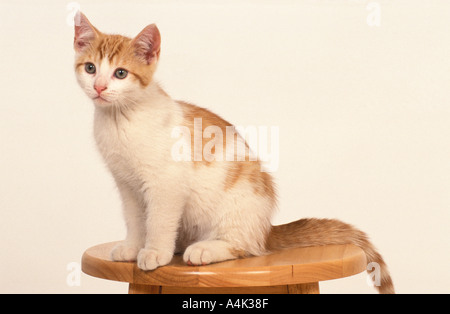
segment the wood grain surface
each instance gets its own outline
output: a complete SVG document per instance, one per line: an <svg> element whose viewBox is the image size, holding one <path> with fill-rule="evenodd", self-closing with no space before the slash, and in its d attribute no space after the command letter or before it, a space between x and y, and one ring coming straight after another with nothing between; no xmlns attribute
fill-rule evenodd
<svg viewBox="0 0 450 314"><path fill-rule="evenodd" d="M366 269L366 258L364 252L359 248L353 245L335 245L282 250L269 255L228 261L204 266L189 266L184 263L181 256L175 256L169 265L150 271L141 271L134 262L113 262L110 257L110 251L119 242L112 242L95 246L86 250L82 258L82 269L84 273L99 278L130 283L130 293L183 293L182 288L189 287L196 288L201 294L208 287L222 288L223 293L229 293L235 287L266 287L270 286L274 293L309 293L317 293L319 288L317 283L321 281L346 277L362 272Z"/></svg>

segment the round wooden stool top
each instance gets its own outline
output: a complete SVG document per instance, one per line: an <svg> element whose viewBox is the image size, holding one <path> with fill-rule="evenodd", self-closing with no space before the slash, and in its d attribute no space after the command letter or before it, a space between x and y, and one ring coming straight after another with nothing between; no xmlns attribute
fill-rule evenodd
<svg viewBox="0 0 450 314"><path fill-rule="evenodd" d="M333 245L282 250L269 255L228 261L204 266L189 266L184 263L181 256L176 255L169 265L150 271L141 271L134 262L113 262L110 257L111 249L119 242L112 242L95 246L86 250L82 258L82 269L84 273L95 277L117 281L127 282L136 285L167 287L254 287L304 284L345 277L360 273L366 269L366 257L364 252L359 248L353 245Z"/></svg>

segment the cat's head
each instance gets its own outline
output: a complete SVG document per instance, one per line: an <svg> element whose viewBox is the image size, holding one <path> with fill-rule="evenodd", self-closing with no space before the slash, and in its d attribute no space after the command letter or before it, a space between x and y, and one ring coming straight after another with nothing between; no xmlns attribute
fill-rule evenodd
<svg viewBox="0 0 450 314"><path fill-rule="evenodd" d="M76 53L75 58L75 70L77 79L81 87L97 106L103 107L116 106L130 106L139 102L141 97L145 96L145 90L152 80L160 54L160 33L155 24L147 26L133 39L118 35L109 35L101 33L90 23L84 14L78 12L75 17L75 29L74 48Z"/></svg>

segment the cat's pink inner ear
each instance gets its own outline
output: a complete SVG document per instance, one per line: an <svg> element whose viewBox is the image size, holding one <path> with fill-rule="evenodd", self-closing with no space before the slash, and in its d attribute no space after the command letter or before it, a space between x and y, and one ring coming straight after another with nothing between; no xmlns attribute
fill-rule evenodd
<svg viewBox="0 0 450 314"><path fill-rule="evenodd" d="M74 45L74 49L79 52L83 51L97 36L97 32L95 28L91 25L89 21L84 14L78 11L75 16L74 21L75 19L75 30Z"/></svg>
<svg viewBox="0 0 450 314"><path fill-rule="evenodd" d="M159 30L155 24L151 24L145 28L133 39L133 43L135 50L135 54L139 59L147 64L150 64L154 62L159 58L160 50L161 38Z"/></svg>

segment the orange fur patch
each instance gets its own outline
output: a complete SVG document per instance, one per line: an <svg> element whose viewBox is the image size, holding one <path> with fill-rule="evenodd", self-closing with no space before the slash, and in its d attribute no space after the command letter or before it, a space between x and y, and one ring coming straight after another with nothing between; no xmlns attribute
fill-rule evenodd
<svg viewBox="0 0 450 314"><path fill-rule="evenodd" d="M209 140L203 140L203 133L208 126L216 126L220 128L224 137L226 133L226 126L232 126L232 124L223 119L217 115L204 108L199 107L183 101L177 101L182 107L184 115L184 125L188 127L190 131L191 137L191 160L194 161L194 166L201 164L207 165L212 164L203 158L203 153L205 145ZM202 148L202 157L200 161L196 161L194 157L195 147L195 136L194 121L198 118L202 118ZM225 154L225 138L223 138L223 153ZM201 130L197 130L198 133ZM224 156L223 160L225 160L225 156Z"/></svg>
<svg viewBox="0 0 450 314"><path fill-rule="evenodd" d="M189 128L191 135L191 156L194 166L203 165L207 166L213 164L203 159L202 157L201 161L194 161L194 150L195 140L194 119L198 118L202 118L202 139L204 130L209 126L217 126L222 130L223 138L223 158L220 162L224 163L227 170L226 177L224 184L224 191L228 190L232 188L241 180L245 180L254 187L254 193L258 195L267 196L275 201L276 195L275 186L272 178L270 174L261 171L261 164L259 160L251 161L249 155L249 148L246 144L246 155L244 161L237 161L237 141L235 141L234 157L234 161L227 161L225 157L226 151L226 138L227 127L232 127L232 124L206 109L185 102L179 101L184 113L184 125ZM209 140L202 140L202 154L205 145Z"/></svg>

